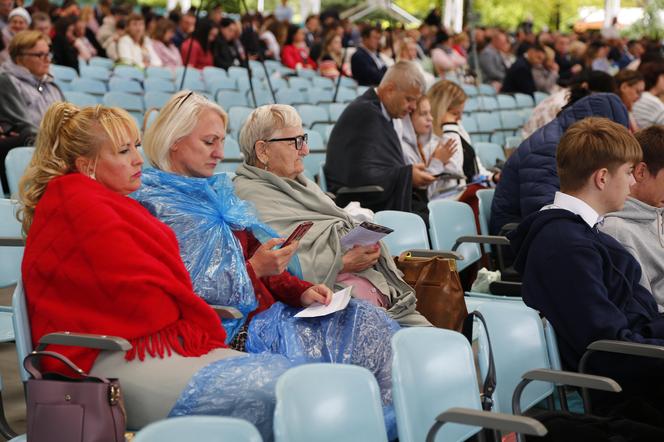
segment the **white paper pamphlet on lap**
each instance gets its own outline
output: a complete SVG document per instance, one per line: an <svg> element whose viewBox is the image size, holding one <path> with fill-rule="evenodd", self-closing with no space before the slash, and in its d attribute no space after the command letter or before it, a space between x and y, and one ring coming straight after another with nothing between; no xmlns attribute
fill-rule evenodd
<svg viewBox="0 0 664 442"><path fill-rule="evenodd" d="M375 244L393 231L393 229L369 222L364 222L357 226L341 238L340 242L343 249L346 250L350 249L356 246L367 246Z"/></svg>
<svg viewBox="0 0 664 442"><path fill-rule="evenodd" d="M352 285L344 289L333 294L332 299L329 305L324 305L319 303L315 303L304 309L295 315L293 316L300 318L304 318L325 316L338 311L345 309L349 302L351 297Z"/></svg>

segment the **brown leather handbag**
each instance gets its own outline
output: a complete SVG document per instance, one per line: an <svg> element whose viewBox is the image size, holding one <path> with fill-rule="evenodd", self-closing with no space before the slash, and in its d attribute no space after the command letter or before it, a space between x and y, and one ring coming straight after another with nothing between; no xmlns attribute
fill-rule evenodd
<svg viewBox="0 0 664 442"><path fill-rule="evenodd" d="M37 351L27 355L23 362L24 367L32 377L27 383L27 439L31 442L124 442L124 434L126 426L126 416L119 383L116 379L89 376L63 355L48 351ZM71 378L55 373L42 373L37 367L36 360L45 356L57 359L77 373L79 378Z"/></svg>
<svg viewBox="0 0 664 442"><path fill-rule="evenodd" d="M417 310L436 327L460 331L462 330L464 320L468 315L464 298L464 293L456 267L456 260L436 256L432 257L419 257L405 251L401 256L395 258L396 265L403 273L403 280L415 289L417 300Z"/></svg>

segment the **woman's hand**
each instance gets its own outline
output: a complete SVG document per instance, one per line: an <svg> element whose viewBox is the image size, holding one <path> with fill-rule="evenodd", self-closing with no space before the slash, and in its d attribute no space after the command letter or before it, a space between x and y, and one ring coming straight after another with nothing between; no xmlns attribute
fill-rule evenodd
<svg viewBox="0 0 664 442"><path fill-rule="evenodd" d="M331 302L333 293L328 287L323 284L319 284L311 287L302 293L301 298L301 302L304 307L308 306L316 302L322 304L327 305Z"/></svg>
<svg viewBox="0 0 664 442"><path fill-rule="evenodd" d="M376 264L380 256L380 245L378 244L367 246L356 246L345 253L342 259L343 267L341 271L343 273L353 273L360 272L369 268Z"/></svg>
<svg viewBox="0 0 664 442"><path fill-rule="evenodd" d="M456 143L454 139L450 138L445 143L441 140L437 147L433 152L432 157L437 159L444 164L448 163L457 150Z"/></svg>
<svg viewBox="0 0 664 442"><path fill-rule="evenodd" d="M274 250L270 250L276 245L281 244L286 240L283 238L273 238L260 246L249 260L249 261L255 273L259 278L269 276L277 275L283 272L286 268L291 258L297 249L299 242L295 241L285 247Z"/></svg>

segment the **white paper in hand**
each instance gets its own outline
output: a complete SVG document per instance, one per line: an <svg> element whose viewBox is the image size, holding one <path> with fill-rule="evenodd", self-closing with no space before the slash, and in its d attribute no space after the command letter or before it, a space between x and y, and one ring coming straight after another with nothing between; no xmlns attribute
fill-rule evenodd
<svg viewBox="0 0 664 442"><path fill-rule="evenodd" d="M302 318L316 317L325 316L338 311L345 309L349 302L351 297L352 285L346 288L333 294L332 299L329 305L324 305L319 303L315 303L304 309L295 315L295 317Z"/></svg>
<svg viewBox="0 0 664 442"><path fill-rule="evenodd" d="M387 235L393 231L392 229L372 223L364 222L354 228L344 236L340 240L341 245L344 250L350 249L356 246L367 246L375 244Z"/></svg>

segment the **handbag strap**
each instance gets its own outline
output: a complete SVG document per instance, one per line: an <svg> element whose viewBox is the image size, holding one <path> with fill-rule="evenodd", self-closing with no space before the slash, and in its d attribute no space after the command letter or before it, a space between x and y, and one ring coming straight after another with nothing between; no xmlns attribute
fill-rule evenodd
<svg viewBox="0 0 664 442"><path fill-rule="evenodd" d="M38 369L36 364L38 359L42 357L51 357L58 360L82 377L99 381L103 383L110 384L111 382L107 379L102 377L90 376L71 361L70 359L63 355L52 351L33 351L24 358L23 365L26 371L35 379L42 379L43 377L42 372Z"/></svg>
<svg viewBox="0 0 664 442"><path fill-rule="evenodd" d="M462 332L472 345L472 334L474 319L476 318L483 324L487 341L488 349L488 370L483 385L483 391L481 397L482 409L489 412L493 406L493 401L492 397L496 387L496 374L491 343L488 330L485 319L481 313L477 311L474 311L469 313L464 322Z"/></svg>

